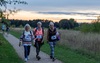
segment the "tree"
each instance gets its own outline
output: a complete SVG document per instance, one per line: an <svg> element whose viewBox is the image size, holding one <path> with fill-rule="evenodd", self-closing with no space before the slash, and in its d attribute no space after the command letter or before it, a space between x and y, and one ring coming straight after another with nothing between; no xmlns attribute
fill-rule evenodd
<svg viewBox="0 0 100 63"><path fill-rule="evenodd" d="M59 24L60 28L66 29L67 28L68 29L72 29L79 26L77 22L73 19L68 19L70 20L66 19L63 19L59 21Z"/></svg>
<svg viewBox="0 0 100 63"><path fill-rule="evenodd" d="M5 7L6 10L7 8L7 4L14 4L12 5L21 4L27 4L27 2L19 0L0 0L0 6Z"/></svg>
<svg viewBox="0 0 100 63"><path fill-rule="evenodd" d="M69 29L70 27L69 23L67 19L63 19L59 21L60 28L67 29L65 28Z"/></svg>
<svg viewBox="0 0 100 63"><path fill-rule="evenodd" d="M0 9L0 19L3 15L3 13Z"/></svg>
<svg viewBox="0 0 100 63"><path fill-rule="evenodd" d="M0 0L0 10L3 14L3 18L4 17L8 18L9 14L12 14L17 12L21 9L16 9L16 7L15 7L12 9L7 9L10 7L7 7L7 4L13 5L22 4L27 4L27 2L19 0Z"/></svg>
<svg viewBox="0 0 100 63"><path fill-rule="evenodd" d="M61 28L59 26L59 22L55 22L55 26L58 28Z"/></svg>
<svg viewBox="0 0 100 63"><path fill-rule="evenodd" d="M16 7L14 7L14 9L8 9L7 4L10 4L10 5L16 5L16 4L27 4L27 2L24 1L21 1L21 0L0 0L0 19L3 19L2 21L6 21L6 22L9 22L7 21L8 20L8 17L10 14L13 14L19 11L19 9L16 9ZM4 20L5 19L5 20Z"/></svg>

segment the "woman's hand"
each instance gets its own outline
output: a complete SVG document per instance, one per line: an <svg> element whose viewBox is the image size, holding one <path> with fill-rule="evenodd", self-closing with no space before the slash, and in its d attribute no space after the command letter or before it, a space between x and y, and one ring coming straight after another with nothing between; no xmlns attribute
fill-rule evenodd
<svg viewBox="0 0 100 63"><path fill-rule="evenodd" d="M19 41L19 48L22 44L22 41Z"/></svg>
<svg viewBox="0 0 100 63"><path fill-rule="evenodd" d="M32 43L34 46L35 44L35 38Z"/></svg>

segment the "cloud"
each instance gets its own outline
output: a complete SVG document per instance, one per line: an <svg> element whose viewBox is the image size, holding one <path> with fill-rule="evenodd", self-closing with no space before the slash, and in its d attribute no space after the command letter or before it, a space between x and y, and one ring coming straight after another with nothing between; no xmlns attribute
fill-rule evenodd
<svg viewBox="0 0 100 63"><path fill-rule="evenodd" d="M97 16L100 15L100 9L98 9L100 5L100 0L23 0L25 1L29 4L27 5L16 5L16 8L23 9L21 10L27 11L25 12L19 13L17 16L18 18L23 19L21 18L26 19L24 18L29 19L38 18L47 19L51 19L56 21L60 21L58 20L68 18L83 19L96 19ZM13 5L9 5L9 8L13 8L14 7ZM30 13L30 12L30 11L34 11L34 13ZM28 12L29 12L28 14L27 12ZM16 16L14 17L16 18ZM19 15L20 14L20 17Z"/></svg>
<svg viewBox="0 0 100 63"><path fill-rule="evenodd" d="M28 10L39 11L52 10L62 10L75 9L94 9L95 10L99 8L100 4L100 2L99 4L100 0L23 0L29 3L27 4L29 5L16 5L16 7L24 10ZM10 6L8 7L14 7L12 6L14 5Z"/></svg>
<svg viewBox="0 0 100 63"><path fill-rule="evenodd" d="M92 15L100 15L99 13L94 13L92 12L88 13L76 12L39 12L37 13L44 14L58 14L71 15L89 15L87 16Z"/></svg>

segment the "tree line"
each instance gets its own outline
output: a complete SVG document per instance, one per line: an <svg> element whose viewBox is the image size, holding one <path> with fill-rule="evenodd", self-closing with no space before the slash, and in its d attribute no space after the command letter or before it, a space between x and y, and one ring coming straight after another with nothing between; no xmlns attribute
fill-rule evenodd
<svg viewBox="0 0 100 63"><path fill-rule="evenodd" d="M30 24L31 27L36 27L37 26L37 22L40 22L38 21L42 22L42 26L46 28L50 27L48 26L50 22L54 22L53 21L49 20L35 19L37 20L27 20L29 21L23 20L8 20L10 21L10 25L16 27L24 27L26 23L27 25L27 23ZM58 22L55 22L54 21L55 27L65 29L72 29L79 26L79 24L73 19L68 19L70 20L66 19L62 19Z"/></svg>

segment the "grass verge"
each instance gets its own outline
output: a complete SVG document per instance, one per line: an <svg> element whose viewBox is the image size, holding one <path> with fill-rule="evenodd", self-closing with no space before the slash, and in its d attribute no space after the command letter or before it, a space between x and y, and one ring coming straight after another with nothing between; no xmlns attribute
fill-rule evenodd
<svg viewBox="0 0 100 63"><path fill-rule="evenodd" d="M0 63L24 63L24 61L20 58L19 58L17 54L13 48L8 42L7 39L6 41L2 34L0 34Z"/></svg>

